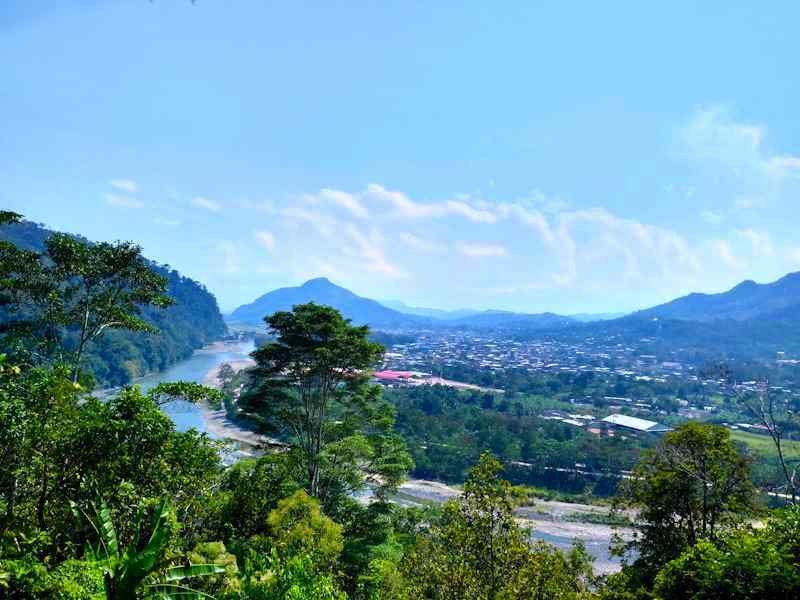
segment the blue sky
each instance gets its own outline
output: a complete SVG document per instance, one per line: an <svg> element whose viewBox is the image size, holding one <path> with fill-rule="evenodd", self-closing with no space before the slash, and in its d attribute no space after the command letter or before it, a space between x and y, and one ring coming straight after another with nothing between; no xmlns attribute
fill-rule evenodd
<svg viewBox="0 0 800 600"><path fill-rule="evenodd" d="M797 75L799 5L795 3L672 2L656 7L640 2L289 3L156 0L5 1L0 6L0 204L48 225L99 240L132 239L142 243L146 254L205 283L228 310L271 289L322 275L363 295L443 308L472 307L568 313L631 310L693 291L721 291L744 279L768 281L800 268L800 236L796 233L800 184L800 79Z"/></svg>

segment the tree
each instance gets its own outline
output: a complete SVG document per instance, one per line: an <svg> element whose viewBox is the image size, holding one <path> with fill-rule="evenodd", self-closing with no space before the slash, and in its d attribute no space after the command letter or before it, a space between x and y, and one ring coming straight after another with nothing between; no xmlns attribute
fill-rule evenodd
<svg viewBox="0 0 800 600"><path fill-rule="evenodd" d="M166 554L173 532L175 517L165 497L155 508L148 523L145 522L145 511L141 508L134 522L134 535L129 545L122 548L108 508L103 504L95 508L95 514L88 520L96 536L96 542L88 548L88 562L98 565L104 571L104 581L107 600L135 600L140 597L169 600L188 596L199 598L205 595L182 584L187 579L226 573L225 567L217 564L202 564L176 565L167 559Z"/></svg>
<svg viewBox="0 0 800 600"><path fill-rule="evenodd" d="M435 598L439 600L494 600L502 598L575 598L585 587L581 580L587 569L585 560L576 559L572 565L562 553L543 544L531 547L527 531L519 526L514 519L510 484L498 477L502 467L498 461L488 453L483 453L477 466L471 469L461 499L446 503L441 522L433 525L414 550L408 562L407 580L412 588L412 597Z"/></svg>
<svg viewBox="0 0 800 600"><path fill-rule="evenodd" d="M679 555L684 548L695 545L701 539L714 541L722 529L741 520L754 506L754 489L749 478L749 463L738 451L732 441L728 430L722 427L689 422L672 432L667 433L655 449L645 453L624 488L623 501L638 510L636 539L628 546L640 553L635 565L648 581L660 567Z"/></svg>
<svg viewBox="0 0 800 600"><path fill-rule="evenodd" d="M777 489L789 497L792 504L796 504L800 499L800 457L791 457L787 454L786 443L786 434L787 426L794 420L794 428L798 427L798 414L791 409L785 398L781 398L770 390L769 382L765 380L758 383L755 394L743 394L739 396L739 402L744 405L747 411L765 428L775 447L780 471L784 484Z"/></svg>
<svg viewBox="0 0 800 600"><path fill-rule="evenodd" d="M391 406L382 400L379 386L369 384L369 372L380 360L384 348L368 340L369 328L354 326L333 308L311 303L295 306L291 312L278 312L264 319L276 338L252 353L257 363L253 378L253 385L239 403L260 414L263 423L277 431L289 440L306 474L308 492L325 503L359 489L369 480L384 489L396 486L412 464L401 438L393 432L394 412Z"/></svg>
<svg viewBox="0 0 800 600"><path fill-rule="evenodd" d="M0 243L0 301L9 313L17 316L5 322L5 329L17 333L26 333L43 344L38 344L48 352L57 351L69 355L73 381L78 381L81 364L87 345L101 336L109 329L153 332L155 328L141 317L143 307L165 308L174 302L166 293L167 279L154 271L142 256L139 245L127 242L93 244L67 234L55 234L46 240L44 254L22 250L7 242ZM0 217L0 224L19 222L20 216L5 212Z"/></svg>
<svg viewBox="0 0 800 600"><path fill-rule="evenodd" d="M715 600L721 598L736 600L768 600L774 598L800 598L800 565L797 561L800 556L800 510L796 505L789 509L773 513L764 528L758 529L742 528L725 534L715 543L702 539L695 545L684 550L679 557L668 563L655 578L654 591L658 598L673 600L688 598L696 600Z"/></svg>

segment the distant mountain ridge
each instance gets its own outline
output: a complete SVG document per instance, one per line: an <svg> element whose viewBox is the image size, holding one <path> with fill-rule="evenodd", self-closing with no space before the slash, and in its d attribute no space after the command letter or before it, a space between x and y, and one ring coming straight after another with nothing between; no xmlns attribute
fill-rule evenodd
<svg viewBox="0 0 800 600"><path fill-rule="evenodd" d="M634 313L638 316L655 318L674 319L697 321L712 321L726 319L740 321L780 314L784 316L794 307L796 316L800 317L800 272L791 273L772 283L760 284L750 280L745 281L725 292L714 294L693 293L658 306Z"/></svg>
<svg viewBox="0 0 800 600"><path fill-rule="evenodd" d="M575 322L570 318L549 313L539 314L527 314L502 311L446 311L409 307L395 301L394 305L415 311L413 315L393 308L374 300L362 297L323 278L315 278L299 286L276 289L263 295L251 303L241 306L227 316L228 322L255 325L261 325L265 316L281 310L290 310L294 305L309 302L333 306L357 324L367 324L376 329L444 328L507 329L539 329L563 327Z"/></svg>
<svg viewBox="0 0 800 600"><path fill-rule="evenodd" d="M387 307L400 312L411 315L429 317L445 320L457 319L478 314L483 311L472 309L464 309L448 310L411 306L399 300L380 301L380 303Z"/></svg>
<svg viewBox="0 0 800 600"><path fill-rule="evenodd" d="M267 293L250 303L240 306L227 316L229 322L262 325L264 317L278 311L290 310L295 305L310 302L332 306L357 324L368 324L375 328L403 328L425 324L426 320L421 317L406 314L387 307L374 300L362 297L342 287L335 285L326 278L320 277L308 281L299 286L280 288Z"/></svg>

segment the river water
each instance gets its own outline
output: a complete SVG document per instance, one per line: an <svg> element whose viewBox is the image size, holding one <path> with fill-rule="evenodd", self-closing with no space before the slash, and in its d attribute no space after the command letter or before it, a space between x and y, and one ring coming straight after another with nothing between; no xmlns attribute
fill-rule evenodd
<svg viewBox="0 0 800 600"><path fill-rule="evenodd" d="M141 378L135 382L145 391L162 382L173 381L190 381L203 383L210 370L224 363L247 359L254 348L253 340L232 342L219 342L198 350L189 358L174 365L165 371ZM162 408L175 422L177 429L183 431L193 428L201 432L206 432L212 437L218 437L212 432L207 432L204 414L198 406L184 401L177 401L166 404ZM609 539L605 536L590 536L583 537L587 550L595 559L595 568L600 572L612 572L619 569L619 560L609 556L608 549ZM568 550L574 542L572 538L543 532L534 528L533 537L550 543L564 550ZM404 503L415 504L412 499L406 498ZM364 493L369 496L369 492Z"/></svg>
<svg viewBox="0 0 800 600"><path fill-rule="evenodd" d="M210 370L222 364L247 359L254 348L254 344L252 340L231 342L218 342L198 350L189 358L178 363L160 373L149 375L139 379L135 383L145 391L162 382L179 381L186 381L202 383ZM183 431L193 428L201 432L206 431L206 424L203 412L198 406L186 401L177 401L164 404L162 410L172 418L178 430ZM208 432L211 437L216 437L213 433Z"/></svg>

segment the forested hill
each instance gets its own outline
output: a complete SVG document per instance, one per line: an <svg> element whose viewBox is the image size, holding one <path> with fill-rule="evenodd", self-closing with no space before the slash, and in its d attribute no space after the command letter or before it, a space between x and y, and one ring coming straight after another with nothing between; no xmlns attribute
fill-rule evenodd
<svg viewBox="0 0 800 600"><path fill-rule="evenodd" d="M134 378L150 372L163 370L174 363L191 355L194 350L226 334L226 327L214 296L200 283L182 276L177 271L151 262L152 268L168 278L168 294L175 299L175 305L163 310L144 310L144 316L159 329L160 333L155 335L119 330L109 330L96 342L92 343L88 351L85 364L94 375L99 385L114 386L126 384ZM21 223L0 227L0 238L23 248L40 252L44 249L44 242L53 232L38 224L25 221Z"/></svg>

